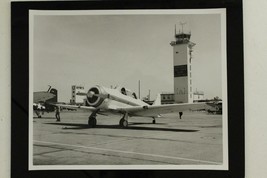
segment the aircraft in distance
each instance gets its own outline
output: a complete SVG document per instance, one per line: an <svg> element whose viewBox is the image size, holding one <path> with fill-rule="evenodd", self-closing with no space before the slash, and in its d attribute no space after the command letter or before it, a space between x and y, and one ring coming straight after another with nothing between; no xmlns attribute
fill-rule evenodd
<svg viewBox="0 0 267 178"><path fill-rule="evenodd" d="M161 98L159 93L157 98L152 105L150 105L137 98L135 93L131 92L131 91L124 88L125 87L119 88L108 88L101 86L97 85L89 89L87 93L77 93L77 95L81 95L86 97L87 102L88 106L79 106L71 105L53 104L59 107L88 110L92 112L88 119L88 123L89 127L95 127L97 123L96 118L97 114L114 113L123 114L123 117L120 119L119 124L122 127L128 127L128 117L136 116L141 117L149 117L153 118L152 123L156 123L155 117L160 117L160 114L170 113L174 112L177 113L181 113L186 110L197 110L205 108L208 105L205 103L195 103L171 104L161 105Z"/></svg>
<svg viewBox="0 0 267 178"><path fill-rule="evenodd" d="M220 101L216 101L218 102L214 102L209 105L213 105L213 107L208 109L207 111L208 113L217 114L222 114L222 102Z"/></svg>
<svg viewBox="0 0 267 178"><path fill-rule="evenodd" d="M42 115L40 114L44 114L44 111L49 112L54 111L54 106L49 104L51 102L57 102L57 91L56 89L49 86L49 89L46 91L44 91L34 92L33 97L33 109L36 114L39 117L37 118L41 118Z"/></svg>

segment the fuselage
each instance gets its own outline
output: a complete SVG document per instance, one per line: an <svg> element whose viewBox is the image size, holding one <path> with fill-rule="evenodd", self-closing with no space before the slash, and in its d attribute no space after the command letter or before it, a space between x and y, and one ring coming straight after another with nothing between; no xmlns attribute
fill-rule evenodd
<svg viewBox="0 0 267 178"><path fill-rule="evenodd" d="M107 88L102 86L96 86L95 88L99 89L98 94L104 100L95 108L100 108L98 109L105 108L105 109L108 108L112 109L119 108L134 106L147 106L148 104L139 99L135 98L135 95L134 95L127 93L123 93L118 89ZM88 91L89 92L91 89Z"/></svg>

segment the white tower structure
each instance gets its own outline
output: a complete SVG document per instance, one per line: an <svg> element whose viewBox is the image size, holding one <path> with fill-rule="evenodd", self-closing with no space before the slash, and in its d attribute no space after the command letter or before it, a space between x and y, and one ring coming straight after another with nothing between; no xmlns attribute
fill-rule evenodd
<svg viewBox="0 0 267 178"><path fill-rule="evenodd" d="M178 33L176 33L176 25L175 28L175 41L173 41L169 44L173 47L173 54L174 76L174 99L175 103L192 103L193 101L193 96L192 77L192 68L191 64L192 60L192 56L193 46L195 46L195 43L190 42L191 32L187 33L184 33L183 29L183 25L185 25L185 23L181 23L182 29L182 31Z"/></svg>

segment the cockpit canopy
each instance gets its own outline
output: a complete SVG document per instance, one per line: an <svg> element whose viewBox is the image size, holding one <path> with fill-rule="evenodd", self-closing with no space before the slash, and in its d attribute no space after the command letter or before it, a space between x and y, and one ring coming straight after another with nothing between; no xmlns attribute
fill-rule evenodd
<svg viewBox="0 0 267 178"><path fill-rule="evenodd" d="M133 98L137 99L137 98L136 94L128 89L124 88L126 87L122 87L121 86L120 91L123 95L129 96Z"/></svg>

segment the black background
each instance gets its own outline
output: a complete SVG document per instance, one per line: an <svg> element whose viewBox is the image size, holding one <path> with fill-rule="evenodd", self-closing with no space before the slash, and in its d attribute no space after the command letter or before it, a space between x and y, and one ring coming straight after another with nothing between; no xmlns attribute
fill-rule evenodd
<svg viewBox="0 0 267 178"><path fill-rule="evenodd" d="M160 177L221 178L237 178L244 177L244 80L243 51L243 37L242 0L180 0L126 1L96 1L74 1L26 2L11 2L11 92L12 96L11 107L12 114L11 121L11 175L13 178L18 177L76 177L80 178L87 177L156 177ZM28 171L28 133L29 127L28 110L29 100L28 102L29 92L29 21L28 17L30 9L49 10L88 10L92 9L96 10L117 9L202 9L205 8L227 8L227 67L228 99L228 127L229 135L228 139L229 143L229 170L225 171L211 170L112 170L94 170L69 170L39 171Z"/></svg>

